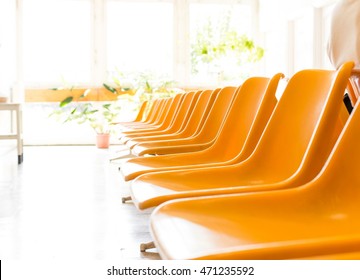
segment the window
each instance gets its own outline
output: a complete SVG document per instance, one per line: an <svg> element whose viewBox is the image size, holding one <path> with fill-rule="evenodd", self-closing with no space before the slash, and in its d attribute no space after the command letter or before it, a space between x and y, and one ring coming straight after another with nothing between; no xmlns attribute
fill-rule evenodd
<svg viewBox="0 0 360 280"><path fill-rule="evenodd" d="M314 67L314 55L313 57L314 49L314 43L313 45L314 34L313 7L307 8L302 16L294 21L294 68L295 72L300 70Z"/></svg>
<svg viewBox="0 0 360 280"><path fill-rule="evenodd" d="M171 77L173 77L173 4L170 2L139 2L108 0L106 10L107 58L107 69L109 73L117 69L122 72L150 72Z"/></svg>
<svg viewBox="0 0 360 280"><path fill-rule="evenodd" d="M186 85L190 82L194 85L214 81L212 75L231 75L240 71L230 58L214 63L207 68L200 64L201 71L191 72L190 47L196 36L206 24L227 26L229 30L235 30L240 34L246 34L252 40L256 26L255 1L239 0L213 1L149 0L20 0L23 4L22 16L23 26L23 68L24 86L46 88L67 84L76 85L92 85L99 86L116 69L122 72L151 72L158 76L165 76ZM227 73L219 73L218 68L227 63ZM180 29L187 34L178 35Z"/></svg>
<svg viewBox="0 0 360 280"><path fill-rule="evenodd" d="M263 34L263 46L265 50L264 57L262 61L264 75L269 76L279 72L286 73L288 68L288 21L282 14L283 10L279 8L280 3L266 0L260 0L259 21L260 32Z"/></svg>
<svg viewBox="0 0 360 280"><path fill-rule="evenodd" d="M23 63L24 71L24 82L26 86L52 86L64 83L78 84L79 83L90 83L92 78L92 52L93 48L92 41L92 1L88 0L23 0L23 44L24 59Z"/></svg>
<svg viewBox="0 0 360 280"><path fill-rule="evenodd" d="M190 4L190 41L192 55L195 48L200 47L201 49L197 51L195 57L191 55L191 73L190 80L192 84L208 84L211 80L217 84L226 81L236 80L238 84L240 77L252 70L246 69L244 62L240 63L234 56L234 54L228 51L223 55L221 54L225 39L230 32L236 32L238 36L246 35L249 39L253 39L253 19L255 15L252 13L253 7L247 4L243 4L239 1L230 3L223 2L213 3L207 3L203 2ZM200 52L205 53L208 56L201 60L198 59Z"/></svg>
<svg viewBox="0 0 360 280"><path fill-rule="evenodd" d="M263 64L264 62L264 69L265 75L270 76L275 74L279 72L286 73L287 71L287 25L280 25L275 28L267 31L264 37L265 41L264 45L265 51L264 59Z"/></svg>
<svg viewBox="0 0 360 280"><path fill-rule="evenodd" d="M125 73L151 72L159 77L178 82L177 86L190 88L223 86L228 84L239 85L246 76L262 74L270 76L276 72L284 72L288 77L299 69L317 66L324 66L326 59L320 58L327 52L320 52L324 43L324 38L318 39L319 33L327 33L323 28L327 20L328 9L324 9L321 28L315 29L314 5L303 1L272 0L102 0L3 0L0 5L0 59L6 60L9 67L0 65L0 92L3 86L11 87L15 82L14 65L18 65L18 93L25 85L26 93L35 97L25 110L27 125L44 123L39 130L47 132L49 127L54 127L48 120L42 122L55 105L54 101L64 98L60 94L48 89L61 86L100 87L115 70ZM224 30L233 31L240 35L245 35L257 45L264 48L264 59L254 65L250 63L239 63L234 52L213 56L210 61L194 60L192 54L198 39L205 29L209 32L212 42L216 42ZM18 64L10 56L15 56L14 45L2 42L15 39L11 20L6 19L3 8L10 5L14 8L16 2L21 4L22 10L18 9L18 14L23 24L23 36L20 47L23 55ZM35 111L39 113L39 120L30 120L27 116L36 116ZM25 141L29 143L30 133L25 136ZM40 106L46 106L40 115ZM25 132L34 130L25 127ZM56 98L46 98L54 94ZM13 52L4 52L5 48Z"/></svg>
<svg viewBox="0 0 360 280"><path fill-rule="evenodd" d="M322 46L323 50L324 48L323 57L323 64L325 68L333 69L333 67L327 54L327 41L329 36L330 30L330 24L331 14L335 4L329 4L331 5L324 6L322 9L322 25L323 29L322 32L324 40L323 39Z"/></svg>

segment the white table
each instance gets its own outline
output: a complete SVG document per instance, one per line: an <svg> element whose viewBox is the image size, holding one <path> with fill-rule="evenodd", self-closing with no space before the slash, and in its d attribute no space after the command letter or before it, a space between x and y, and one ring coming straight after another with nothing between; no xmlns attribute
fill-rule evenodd
<svg viewBox="0 0 360 280"><path fill-rule="evenodd" d="M11 133L9 134L4 135L0 135L0 140L5 140L12 139L17 140L18 160L18 164L21 164L23 161L23 147L22 126L22 108L21 104L17 103L0 103L0 111L11 111L11 112L15 111L16 119L16 132L13 131L13 115L11 115Z"/></svg>

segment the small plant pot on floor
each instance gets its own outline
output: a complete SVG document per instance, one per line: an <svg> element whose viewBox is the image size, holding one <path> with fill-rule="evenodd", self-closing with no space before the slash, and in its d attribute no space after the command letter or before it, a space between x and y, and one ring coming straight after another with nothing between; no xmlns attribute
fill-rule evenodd
<svg viewBox="0 0 360 280"><path fill-rule="evenodd" d="M96 137L96 144L97 148L105 149L109 148L110 138L110 134L97 134Z"/></svg>

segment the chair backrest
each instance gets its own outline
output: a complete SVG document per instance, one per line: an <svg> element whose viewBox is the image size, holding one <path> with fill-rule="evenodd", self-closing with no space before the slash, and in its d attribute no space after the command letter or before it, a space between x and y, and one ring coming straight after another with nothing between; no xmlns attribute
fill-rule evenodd
<svg viewBox="0 0 360 280"><path fill-rule="evenodd" d="M201 91L197 91L195 92L191 92L187 93L185 97L181 107L179 109L173 123L172 124L169 130L169 133L175 133L180 131L183 123L185 119L187 119L189 112L191 112L193 108L193 104L197 99Z"/></svg>
<svg viewBox="0 0 360 280"><path fill-rule="evenodd" d="M165 119L170 107L173 100L173 97L163 98L163 105L158 110L158 114L154 123L152 124L159 126L162 124Z"/></svg>
<svg viewBox="0 0 360 280"><path fill-rule="evenodd" d="M144 117L142 121L140 122L145 123L149 123L155 112L155 109L158 105L159 107L160 99L156 99L152 101L147 101L147 106L144 113Z"/></svg>
<svg viewBox="0 0 360 280"><path fill-rule="evenodd" d="M145 113L148 107L149 102L148 101L144 101L140 106L139 110L136 117L135 116L134 122L138 122L143 120L145 115Z"/></svg>
<svg viewBox="0 0 360 280"><path fill-rule="evenodd" d="M252 153L277 103L275 95L279 81L283 76L283 74L277 74L271 79L263 77L253 77L246 80L239 89L237 94L222 127L219 132L219 136L214 143L209 149L225 161L237 158L240 161L245 159Z"/></svg>
<svg viewBox="0 0 360 280"><path fill-rule="evenodd" d="M162 123L161 123L160 127L161 129L165 129L169 127L173 121L175 116L176 116L177 112L181 106L184 98L187 95L185 94L180 93L169 99L171 100L167 110L164 114Z"/></svg>
<svg viewBox="0 0 360 280"><path fill-rule="evenodd" d="M359 101L357 101L353 111L324 167L315 180L301 187L300 190L304 189L310 192L310 196L305 196L310 199L317 200L317 204L321 201L327 202L320 206L335 209L341 207L348 218L351 211L355 211L359 217L360 207L360 174L359 170L360 162L360 147L359 143L360 135L360 112Z"/></svg>
<svg viewBox="0 0 360 280"><path fill-rule="evenodd" d="M217 94L220 90L219 88L214 90L206 90L202 91L189 117L190 118L185 119L182 125L181 133L183 137L189 137L195 134L202 126L215 99Z"/></svg>
<svg viewBox="0 0 360 280"><path fill-rule="evenodd" d="M197 137L203 141L213 141L218 133L219 130L228 112L234 98L238 92L239 88L233 87L224 87L219 91L207 116L202 125L196 133L195 137Z"/></svg>
<svg viewBox="0 0 360 280"><path fill-rule="evenodd" d="M347 81L354 63L345 63L338 71L316 70L304 70L297 73L291 78L253 153L248 160L254 160L254 164L268 174L277 182L298 176L300 183L304 183L314 178L323 166L340 133L337 123L341 109L345 109L342 100Z"/></svg>
<svg viewBox="0 0 360 280"><path fill-rule="evenodd" d="M146 119L144 122L144 123L151 124L155 122L158 116L158 115L161 111L162 106L164 105L165 99L160 99L160 98L153 101L152 102L151 107L148 114Z"/></svg>

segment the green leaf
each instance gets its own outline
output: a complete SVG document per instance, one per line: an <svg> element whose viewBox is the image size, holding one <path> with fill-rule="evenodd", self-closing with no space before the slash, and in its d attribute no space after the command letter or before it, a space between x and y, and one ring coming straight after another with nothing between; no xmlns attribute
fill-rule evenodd
<svg viewBox="0 0 360 280"><path fill-rule="evenodd" d="M66 98L62 101L61 101L59 106L62 107L63 107L72 102L73 101L73 97L71 96Z"/></svg>
<svg viewBox="0 0 360 280"><path fill-rule="evenodd" d="M104 104L103 107L104 108L108 110L109 110L109 106L110 108L111 104Z"/></svg>
<svg viewBox="0 0 360 280"><path fill-rule="evenodd" d="M103 86L109 91L115 94L116 94L116 89L104 83L103 82Z"/></svg>
<svg viewBox="0 0 360 280"><path fill-rule="evenodd" d="M121 82L119 78L115 77L113 77L113 80L116 85L120 87L121 87Z"/></svg>
<svg viewBox="0 0 360 280"><path fill-rule="evenodd" d="M84 93L79 97L82 98L83 98L87 96L91 91L91 89L86 89Z"/></svg>

